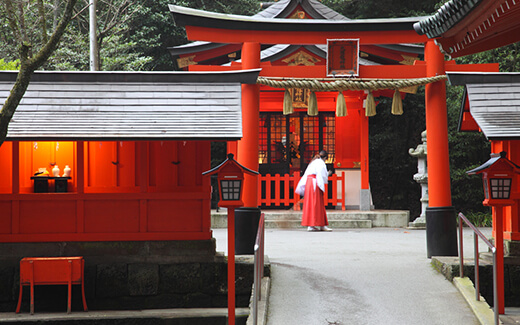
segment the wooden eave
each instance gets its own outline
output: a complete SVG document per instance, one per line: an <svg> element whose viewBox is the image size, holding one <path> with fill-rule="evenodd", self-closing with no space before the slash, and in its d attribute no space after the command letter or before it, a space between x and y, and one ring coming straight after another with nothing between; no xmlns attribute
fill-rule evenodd
<svg viewBox="0 0 520 325"><path fill-rule="evenodd" d="M505 73L447 72L448 78L452 85L461 85L465 86L465 93L461 110L461 119L465 117L468 122L466 128L471 121L467 116L468 112L486 137L491 140L507 140L520 138L520 130L517 125L520 125L520 73ZM463 122L459 122L459 128L464 126Z"/></svg>
<svg viewBox="0 0 520 325"><path fill-rule="evenodd" d="M518 41L520 32L520 2L513 0L451 0L442 6L436 14L413 25L418 33L425 34L430 38L435 38L437 43L445 53L453 57L457 57L480 52L510 44Z"/></svg>
<svg viewBox="0 0 520 325"><path fill-rule="evenodd" d="M187 72L183 71L167 72L144 72L122 71L36 71L31 78L31 82L88 82L92 83L101 82L127 82L136 83L155 82L159 83L198 82L225 83L234 82L248 84L255 84L260 69L250 69L250 70L211 72L213 71L194 71ZM12 82L16 81L18 71L1 71L0 76L0 82Z"/></svg>

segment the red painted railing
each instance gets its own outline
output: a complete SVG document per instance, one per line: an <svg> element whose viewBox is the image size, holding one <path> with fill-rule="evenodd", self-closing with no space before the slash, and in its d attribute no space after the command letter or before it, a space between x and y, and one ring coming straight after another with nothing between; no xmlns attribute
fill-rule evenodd
<svg viewBox="0 0 520 325"><path fill-rule="evenodd" d="M259 176L259 191L259 203L268 206L288 206L293 205L294 210L300 210L301 206L300 205L302 198L297 194L293 192L301 177L298 171L292 174L278 175L280 174L272 175L268 174ZM329 184L326 183L324 197L325 205L329 205L336 206L340 205L342 210L345 210L345 172L329 176ZM332 190L332 194L329 198L329 191ZM338 188L342 189L338 193Z"/></svg>

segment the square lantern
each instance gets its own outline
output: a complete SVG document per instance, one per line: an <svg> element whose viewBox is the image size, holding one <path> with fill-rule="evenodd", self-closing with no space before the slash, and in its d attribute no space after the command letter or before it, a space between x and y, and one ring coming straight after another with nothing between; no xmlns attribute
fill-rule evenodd
<svg viewBox="0 0 520 325"><path fill-rule="evenodd" d="M235 177L229 176L224 176L225 179L221 179L220 182L221 200L226 201L233 201L240 200L242 191L242 183L244 182L240 179L232 179Z"/></svg>
<svg viewBox="0 0 520 325"><path fill-rule="evenodd" d="M467 172L469 174L482 174L485 199L482 203L487 206L511 205L515 202L511 198L512 189L515 189L516 180L516 176L515 174L519 172L519 167L507 158L505 152L501 152L500 154L491 154L491 159L482 165L474 169Z"/></svg>
<svg viewBox="0 0 520 325"><path fill-rule="evenodd" d="M228 154L228 158L218 166L202 174L208 176L216 173L218 178L220 200L219 201L219 207L238 207L243 206L242 198L243 188L244 173L254 175L258 175L258 172L249 169L241 165L233 158L233 154Z"/></svg>

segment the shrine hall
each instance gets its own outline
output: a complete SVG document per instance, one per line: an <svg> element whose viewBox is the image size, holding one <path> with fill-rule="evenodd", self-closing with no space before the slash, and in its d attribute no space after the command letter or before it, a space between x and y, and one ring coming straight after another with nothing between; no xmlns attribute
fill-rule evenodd
<svg viewBox="0 0 520 325"><path fill-rule="evenodd" d="M445 88L445 71L498 71L498 64L458 65L453 61L446 61L438 46L425 35L418 35L413 25L428 17L355 20L348 19L317 1L307 0L277 1L266 9L251 17L212 13L199 10L170 5L170 10L177 25L185 27L188 39L195 42L169 49L178 68L193 71L225 71L229 69L262 68L256 85L243 85L242 104L244 135L238 142L228 142L228 149L241 164L264 175L302 173L310 159L318 151L325 148L329 153L328 165L337 175L345 172L346 180L336 193L347 193L347 208L366 210L372 209L369 174L368 119L375 114L375 98L382 96L393 97L392 114L406 114L407 107L402 107L401 99L406 94L411 97L418 86L426 86L426 123L428 148L429 206L426 215L430 215L428 255L457 255L453 220L455 216L451 202ZM244 203L248 206L254 207L265 204L267 195L284 195L259 178L248 177L245 184ZM341 110L343 99L347 109ZM445 229L450 229L446 239Z"/></svg>

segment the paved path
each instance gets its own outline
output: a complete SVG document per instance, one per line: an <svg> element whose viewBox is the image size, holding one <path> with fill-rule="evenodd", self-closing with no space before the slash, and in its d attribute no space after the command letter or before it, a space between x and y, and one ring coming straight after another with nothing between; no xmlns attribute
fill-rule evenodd
<svg viewBox="0 0 520 325"><path fill-rule="evenodd" d="M376 228L372 229L336 229L332 232L307 232L302 229L283 230L267 229L265 251L271 263L272 281L267 325L301 325L395 324L428 325L462 324L469 325L479 323L457 289L432 267L426 255L426 235L424 230L407 230L400 228ZM214 236L217 240L217 251L226 251L226 229L215 229ZM465 236L465 254L472 254L472 238L469 234Z"/></svg>

